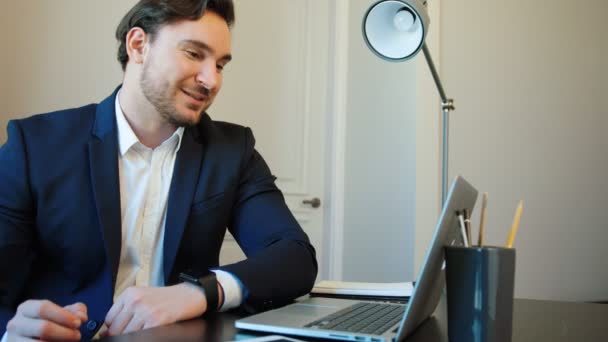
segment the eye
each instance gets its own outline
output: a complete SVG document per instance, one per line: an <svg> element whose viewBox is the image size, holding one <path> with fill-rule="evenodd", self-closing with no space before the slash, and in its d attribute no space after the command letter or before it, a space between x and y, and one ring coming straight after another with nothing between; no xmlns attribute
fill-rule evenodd
<svg viewBox="0 0 608 342"><path fill-rule="evenodd" d="M200 59L203 57L200 54L194 51L190 50L186 50L186 54L190 57L194 59Z"/></svg>
<svg viewBox="0 0 608 342"><path fill-rule="evenodd" d="M216 67L218 71L219 72L221 73L224 69L225 66L220 64L217 64Z"/></svg>

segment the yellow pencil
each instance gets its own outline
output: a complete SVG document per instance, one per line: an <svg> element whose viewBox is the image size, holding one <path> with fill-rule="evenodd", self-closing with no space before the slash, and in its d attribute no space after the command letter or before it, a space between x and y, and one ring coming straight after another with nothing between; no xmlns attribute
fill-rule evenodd
<svg viewBox="0 0 608 342"><path fill-rule="evenodd" d="M520 221L523 208L523 200L520 200L517 208L516 211L512 226L510 231L508 240L506 246L508 248L512 248L513 243L517 232Z"/></svg>
<svg viewBox="0 0 608 342"><path fill-rule="evenodd" d="M488 197L488 193L484 191L482 198L482 206L480 219L480 223L478 239L478 246L483 246L484 234L485 234L484 230L486 219L486 214Z"/></svg>

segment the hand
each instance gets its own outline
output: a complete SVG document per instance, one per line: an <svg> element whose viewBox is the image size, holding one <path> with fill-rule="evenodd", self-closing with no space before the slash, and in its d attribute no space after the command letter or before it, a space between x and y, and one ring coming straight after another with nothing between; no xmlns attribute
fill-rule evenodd
<svg viewBox="0 0 608 342"><path fill-rule="evenodd" d="M102 329L99 336L117 335L168 324L197 317L203 314L207 308L207 303L203 291L194 285L184 283L167 287L129 287L118 297L106 316L105 321L106 328Z"/></svg>
<svg viewBox="0 0 608 342"><path fill-rule="evenodd" d="M76 303L65 307L61 307L47 300L28 300L17 307L17 314L7 323L7 341L32 341L37 339L49 341L79 341L81 337L79 330L82 323L87 321L87 309L85 305L81 303Z"/></svg>

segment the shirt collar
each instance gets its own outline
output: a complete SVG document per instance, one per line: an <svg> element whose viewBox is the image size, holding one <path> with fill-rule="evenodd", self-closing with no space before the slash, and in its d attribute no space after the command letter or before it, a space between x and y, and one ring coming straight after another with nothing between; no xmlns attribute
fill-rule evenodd
<svg viewBox="0 0 608 342"><path fill-rule="evenodd" d="M129 123L128 123L120 105L119 99L120 91L116 94L115 105L115 112L117 125L118 135L118 142L120 155L124 156L133 145L140 143L140 142L136 135L133 131ZM177 136L177 144L175 152L179 151L181 145L182 139L184 132L184 127L179 127L172 136L168 138L165 142L169 141L173 139Z"/></svg>

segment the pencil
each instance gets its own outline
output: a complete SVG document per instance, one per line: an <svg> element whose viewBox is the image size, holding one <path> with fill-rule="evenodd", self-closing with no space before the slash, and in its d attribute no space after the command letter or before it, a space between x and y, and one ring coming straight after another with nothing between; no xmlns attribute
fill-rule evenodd
<svg viewBox="0 0 608 342"><path fill-rule="evenodd" d="M482 198L482 207L481 211L480 222L478 240L478 246L483 246L484 234L486 233L484 232L486 217L487 204L488 198L488 193L484 191Z"/></svg>
<svg viewBox="0 0 608 342"><path fill-rule="evenodd" d="M513 243L517 232L520 221L523 208L523 200L520 200L515 214L512 226L510 231L508 240L506 246L508 248L512 248Z"/></svg>

